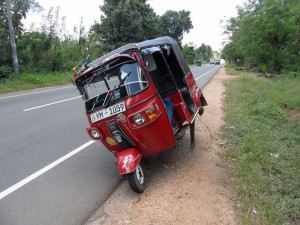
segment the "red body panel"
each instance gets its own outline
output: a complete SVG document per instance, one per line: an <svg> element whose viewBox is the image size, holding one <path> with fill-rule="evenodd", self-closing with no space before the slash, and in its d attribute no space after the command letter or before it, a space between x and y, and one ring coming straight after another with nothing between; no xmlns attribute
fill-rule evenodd
<svg viewBox="0 0 300 225"><path fill-rule="evenodd" d="M186 78L189 89L190 92L193 100L194 104L196 104L198 108L201 105L197 104L201 101L199 101L200 99L200 95L198 98L198 91L200 90L197 86L196 82L192 73L193 72L190 72L187 77L188 78Z"/></svg>
<svg viewBox="0 0 300 225"><path fill-rule="evenodd" d="M125 99L126 111L114 116L97 122L90 125L90 127L96 127L101 134L101 141L107 149L116 155L116 153L124 150L117 143L107 128L107 123L113 121L117 121L121 127L131 140L135 143L136 147L143 156L157 154L168 149L174 145L176 141L169 118L164 105L161 99L151 83L147 90L137 95L131 97L126 100ZM136 125L133 121L133 117L134 115L143 111L153 105L154 103L159 110L159 114L156 119L148 122L140 126ZM90 114L87 115L90 122Z"/></svg>
<svg viewBox="0 0 300 225"><path fill-rule="evenodd" d="M192 117L192 116L189 112L184 103L182 96L179 91L175 93L174 93L167 97L170 97L173 104L175 116L177 115L180 121L190 121Z"/></svg>
<svg viewBox="0 0 300 225"><path fill-rule="evenodd" d="M142 157L142 156L137 149L133 148L129 148L117 154L117 164L120 174L126 174L130 173L134 171L138 165Z"/></svg>

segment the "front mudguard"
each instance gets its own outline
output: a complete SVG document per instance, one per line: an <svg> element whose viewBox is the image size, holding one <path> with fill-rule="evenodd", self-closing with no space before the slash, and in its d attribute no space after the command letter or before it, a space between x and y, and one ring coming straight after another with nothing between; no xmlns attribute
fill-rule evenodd
<svg viewBox="0 0 300 225"><path fill-rule="evenodd" d="M139 151L135 148L129 148L117 154L117 164L119 171L120 174L126 174L130 173L134 171L138 165L142 157L142 156Z"/></svg>

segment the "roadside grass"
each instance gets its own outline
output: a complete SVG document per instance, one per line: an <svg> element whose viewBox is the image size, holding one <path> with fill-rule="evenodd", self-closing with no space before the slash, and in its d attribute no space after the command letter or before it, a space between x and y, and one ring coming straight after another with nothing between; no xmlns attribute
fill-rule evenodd
<svg viewBox="0 0 300 225"><path fill-rule="evenodd" d="M231 162L234 174L234 191L239 206L238 210L241 214L242 224L270 224L274 225L291 224L300 224L300 112L300 74L294 75L283 75L270 79L259 77L253 74L248 74L241 72L239 78L225 82L226 92L224 103L226 125L223 126L223 134L229 144L229 150L224 156ZM287 110L297 117L292 119L291 113L287 113Z"/></svg>
<svg viewBox="0 0 300 225"><path fill-rule="evenodd" d="M37 88L47 87L59 85L71 84L69 77L72 77L72 72L59 72L55 73L23 73L20 77L19 79L12 77L6 79L0 80L0 94L4 94L6 93L19 91Z"/></svg>
<svg viewBox="0 0 300 225"><path fill-rule="evenodd" d="M242 73L243 72L239 71L234 68L235 66L231 64L225 64L226 71L228 75L241 75Z"/></svg>

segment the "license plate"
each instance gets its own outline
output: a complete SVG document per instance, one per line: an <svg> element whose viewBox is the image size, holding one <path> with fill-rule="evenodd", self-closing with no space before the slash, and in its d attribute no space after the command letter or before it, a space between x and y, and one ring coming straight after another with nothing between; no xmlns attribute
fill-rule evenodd
<svg viewBox="0 0 300 225"><path fill-rule="evenodd" d="M114 105L107 108L101 110L92 114L91 115L91 123L95 123L96 122L112 116L122 112L126 111L125 103L124 102L120 102L120 103Z"/></svg>

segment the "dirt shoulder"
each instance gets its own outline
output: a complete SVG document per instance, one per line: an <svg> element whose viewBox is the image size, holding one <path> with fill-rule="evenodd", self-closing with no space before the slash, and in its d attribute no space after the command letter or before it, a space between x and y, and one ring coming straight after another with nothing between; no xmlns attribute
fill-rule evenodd
<svg viewBox="0 0 300 225"><path fill-rule="evenodd" d="M226 224L230 225L239 224L233 205L231 194L231 181L230 170L222 166L221 160L217 153L225 151L223 146L224 140L219 139L218 134L220 127L223 123L222 100L225 89L222 82L224 79L228 79L232 77L225 74L225 69L221 68L215 76L213 80L207 85L203 91L209 105L205 109L203 116L196 119L196 147L192 152L189 148L190 141L188 132L178 143L176 147L160 155L155 159L150 160L146 165L147 183L146 190L141 194L134 193L129 187L125 179L112 195L107 200L101 208L89 220L86 225L113 224L136 224L140 225L159 224L209 224L213 225L218 224Z"/></svg>

